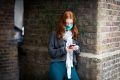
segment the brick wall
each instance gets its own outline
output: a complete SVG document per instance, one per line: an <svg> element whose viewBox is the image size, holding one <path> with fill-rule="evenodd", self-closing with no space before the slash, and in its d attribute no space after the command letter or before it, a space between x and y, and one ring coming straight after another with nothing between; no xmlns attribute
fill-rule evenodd
<svg viewBox="0 0 120 80"><path fill-rule="evenodd" d="M81 75L81 79L84 80L119 80L120 78L120 59L120 40L120 19L119 21L120 14L119 9L120 11L120 2L119 2L115 0L98 0L97 5L97 18L96 16L97 23L96 28L97 26L96 33L97 31L96 36L96 52L90 53L85 53L87 52L81 53L79 66L80 70L79 74Z"/></svg>
<svg viewBox="0 0 120 80"><path fill-rule="evenodd" d="M120 77L120 50L118 50L116 51L100 55L96 55L88 53L81 53L79 65L79 73L81 77L82 80L118 80L120 79L119 75Z"/></svg>
<svg viewBox="0 0 120 80"><path fill-rule="evenodd" d="M80 35L79 35L81 43L81 51L83 52L96 53L96 42L97 28L97 0L81 0L77 2L76 10L77 14L78 23Z"/></svg>
<svg viewBox="0 0 120 80"><path fill-rule="evenodd" d="M17 48L16 44L11 41L11 40L13 37L14 33L13 29L14 23L13 25L14 9L14 1L12 0L0 0L0 80L17 80L19 79L19 75L18 64Z"/></svg>
<svg viewBox="0 0 120 80"><path fill-rule="evenodd" d="M61 14L64 11L69 8L72 8L74 11L75 4L77 4L76 2L64 1L55 0L57 1L52 1L46 0L48 1L42 0L35 0L31 1L27 0L25 2L25 12L24 21L25 31L24 44L23 49L24 47L24 52L26 59L26 63L20 65L22 66L21 71L24 71L20 73L25 73L20 75L22 75L22 79L37 80L37 79L42 80L47 80L48 70L49 69L50 57L48 54L48 41L51 31L55 29L56 25L56 23ZM22 57L24 57L23 55Z"/></svg>
<svg viewBox="0 0 120 80"><path fill-rule="evenodd" d="M50 59L48 54L47 51L48 40L50 32L55 29L57 20L62 12L67 9L72 8L76 15L80 33L79 37L81 44L81 51L82 51L80 56L79 67L78 71L82 80L119 80L119 72L120 74L119 67L119 58L120 60L119 53L120 55L119 46L119 22L120 18L119 20L120 13L119 15L120 2L113 0L80 0L76 1L70 0L72 1L64 0L61 1L57 0L53 1L47 0L48 1L40 0L42 1L37 0L31 1L26 0L25 3L25 8L24 21L25 31L24 44L23 48L24 50L24 55L20 58L24 61L21 65L22 80L24 79L27 80L47 80L47 76L49 67Z"/></svg>
<svg viewBox="0 0 120 80"><path fill-rule="evenodd" d="M104 1L106 0L101 0L99 1L98 2L98 18L97 22L98 22L97 28L98 26L97 31L98 31L97 34L97 38L98 36L97 41L97 52L100 53L111 52L117 50L119 50L120 48L120 11L119 13L120 7L120 2L114 0L110 0Z"/></svg>

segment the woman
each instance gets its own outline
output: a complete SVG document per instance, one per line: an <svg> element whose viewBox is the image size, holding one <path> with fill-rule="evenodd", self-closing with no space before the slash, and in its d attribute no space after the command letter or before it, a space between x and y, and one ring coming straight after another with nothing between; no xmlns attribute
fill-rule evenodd
<svg viewBox="0 0 120 80"><path fill-rule="evenodd" d="M78 34L78 29L75 23L76 21L75 17L72 11L65 11L61 17L58 23L57 30L53 32L52 33L50 37L48 51L52 59L50 66L49 75L49 79L52 80L65 80L63 79L72 80L80 80L76 70L75 67L76 62L77 64L76 56L78 56L80 52L80 48L79 48L77 40Z"/></svg>

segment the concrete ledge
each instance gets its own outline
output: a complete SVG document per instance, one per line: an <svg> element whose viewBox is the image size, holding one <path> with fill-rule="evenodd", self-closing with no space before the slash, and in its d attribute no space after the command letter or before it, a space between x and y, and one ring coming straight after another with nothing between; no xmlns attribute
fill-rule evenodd
<svg viewBox="0 0 120 80"><path fill-rule="evenodd" d="M119 80L120 78L120 50L115 51L110 53L101 54L97 55L90 53L81 53L79 59L79 67L78 71L80 75L81 79L82 80Z"/></svg>

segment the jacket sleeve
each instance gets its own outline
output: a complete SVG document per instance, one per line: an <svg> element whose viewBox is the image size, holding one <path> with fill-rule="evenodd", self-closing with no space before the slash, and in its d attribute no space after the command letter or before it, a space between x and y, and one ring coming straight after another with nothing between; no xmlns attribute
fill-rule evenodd
<svg viewBox="0 0 120 80"><path fill-rule="evenodd" d="M66 54L67 53L65 47L66 46L64 46L57 48L55 46L56 37L55 33L52 33L49 39L48 53L49 53L52 58L60 57L61 56Z"/></svg>
<svg viewBox="0 0 120 80"><path fill-rule="evenodd" d="M80 53L80 43L79 41L76 41L76 45L78 45L79 47L78 49L73 52L77 55L81 54Z"/></svg>

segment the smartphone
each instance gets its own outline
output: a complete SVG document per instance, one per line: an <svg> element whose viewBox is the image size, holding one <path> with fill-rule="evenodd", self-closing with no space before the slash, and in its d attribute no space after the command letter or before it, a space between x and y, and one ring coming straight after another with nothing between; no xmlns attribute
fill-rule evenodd
<svg viewBox="0 0 120 80"><path fill-rule="evenodd" d="M68 47L70 48L76 45L74 44L72 44Z"/></svg>

